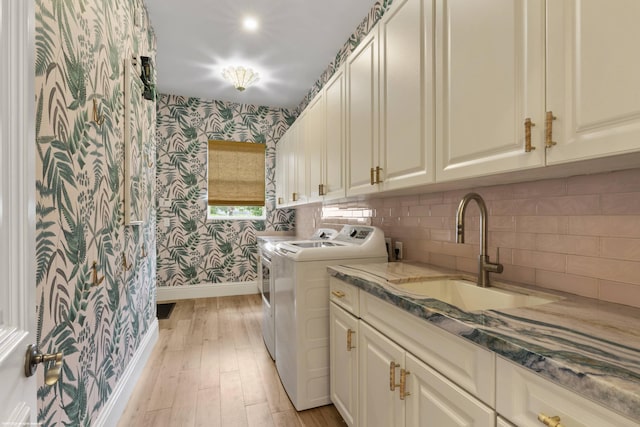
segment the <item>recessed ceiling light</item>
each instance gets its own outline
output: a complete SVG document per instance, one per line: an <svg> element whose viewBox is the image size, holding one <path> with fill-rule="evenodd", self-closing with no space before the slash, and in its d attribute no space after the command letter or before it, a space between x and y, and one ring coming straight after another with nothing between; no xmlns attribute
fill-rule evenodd
<svg viewBox="0 0 640 427"><path fill-rule="evenodd" d="M258 20L254 17L248 16L243 19L243 28L248 31L252 32L257 30L259 26Z"/></svg>

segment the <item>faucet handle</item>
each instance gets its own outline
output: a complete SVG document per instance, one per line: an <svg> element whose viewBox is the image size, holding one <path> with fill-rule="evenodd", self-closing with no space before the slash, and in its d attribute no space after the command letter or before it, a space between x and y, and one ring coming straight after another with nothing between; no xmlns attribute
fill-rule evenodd
<svg viewBox="0 0 640 427"><path fill-rule="evenodd" d="M501 264L500 263L500 249L498 246L496 249L496 262L494 263L495 267L495 271L492 272L498 273L502 273L504 269L503 265Z"/></svg>

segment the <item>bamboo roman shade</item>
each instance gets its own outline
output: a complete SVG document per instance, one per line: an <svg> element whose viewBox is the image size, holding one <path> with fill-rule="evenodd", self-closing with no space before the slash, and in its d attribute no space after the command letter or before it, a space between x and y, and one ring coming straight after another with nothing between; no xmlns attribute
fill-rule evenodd
<svg viewBox="0 0 640 427"><path fill-rule="evenodd" d="M265 144L258 143L236 142L210 140L208 144L208 204L223 206L264 206L265 202Z"/></svg>

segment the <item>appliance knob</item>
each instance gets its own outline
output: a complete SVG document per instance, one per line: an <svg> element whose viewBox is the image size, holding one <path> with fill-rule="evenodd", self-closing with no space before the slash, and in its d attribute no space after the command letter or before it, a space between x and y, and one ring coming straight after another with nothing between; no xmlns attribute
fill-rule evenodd
<svg viewBox="0 0 640 427"><path fill-rule="evenodd" d="M349 235L350 235L351 238L355 238L357 234L357 230L356 229L352 229L352 230Z"/></svg>

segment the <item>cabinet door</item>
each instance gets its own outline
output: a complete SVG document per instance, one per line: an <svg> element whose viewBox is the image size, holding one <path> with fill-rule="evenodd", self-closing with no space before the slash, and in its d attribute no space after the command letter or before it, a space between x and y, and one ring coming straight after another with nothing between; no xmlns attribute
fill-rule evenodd
<svg viewBox="0 0 640 427"><path fill-rule="evenodd" d="M306 171L305 162L305 133L305 116L301 115L291 127L288 131L289 135L287 143L288 150L287 191L288 189L287 200L288 205L296 205L305 202L306 198L305 191L305 175Z"/></svg>
<svg viewBox="0 0 640 427"><path fill-rule="evenodd" d="M435 426L462 426L491 427L495 425L495 412L470 395L440 374L407 352L405 362L406 369L409 373L406 380L410 394L406 398L406 426L422 426L426 427Z"/></svg>
<svg viewBox="0 0 640 427"><path fill-rule="evenodd" d="M276 207L280 208L287 206L288 184L289 154L288 150L289 150L288 142L289 138L289 133L287 130L277 143L276 148L276 170L275 174L276 186Z"/></svg>
<svg viewBox="0 0 640 427"><path fill-rule="evenodd" d="M344 68L339 68L325 86L324 90L325 108L325 144L326 150L324 168L324 177L325 191L324 200L327 200L345 197L345 160L346 120L346 110L345 77Z"/></svg>
<svg viewBox="0 0 640 427"><path fill-rule="evenodd" d="M433 111L433 11L432 0L401 0L394 3L390 10L382 19L379 25L380 63L380 164L382 168L382 188L386 190L407 187L432 182L434 177L434 151L433 138L435 133Z"/></svg>
<svg viewBox="0 0 640 427"><path fill-rule="evenodd" d="M348 129L347 152L348 159L347 176L347 195L371 193L378 190L378 185L371 185L371 168L378 164L378 140L379 136L378 121L378 53L377 26L364 38L356 49L347 59L347 71L348 75L347 88L347 123Z"/></svg>
<svg viewBox="0 0 640 427"><path fill-rule="evenodd" d="M588 1L568 0L559 2L547 0L548 16L548 40L547 51L548 71L547 108L558 119L553 122L553 141L558 143L547 150L547 164L555 164L580 159L586 159L638 151L640 146L640 57L637 53L640 36L640 2L633 0Z"/></svg>
<svg viewBox="0 0 640 427"><path fill-rule="evenodd" d="M544 164L544 150L542 144L544 101L544 0L523 1L519 0L436 0L436 180L442 181L486 175L540 166ZM535 125L532 129L532 143L537 149L525 153L525 132L524 121L530 117Z"/></svg>
<svg viewBox="0 0 640 427"><path fill-rule="evenodd" d="M357 344L358 334L358 319L351 315L335 304L331 302L330 307L330 379L331 399L335 406L342 416L347 425L351 427L358 425L357 409L358 401L358 348Z"/></svg>
<svg viewBox="0 0 640 427"><path fill-rule="evenodd" d="M306 112L304 129L305 135L305 152L306 186L307 202L315 202L323 200L319 185L323 184L323 175L325 151L324 99L321 93L312 100L307 108Z"/></svg>
<svg viewBox="0 0 640 427"><path fill-rule="evenodd" d="M404 350L361 320L359 326L360 337L358 342L359 348L359 410L358 414L359 425L370 427L382 427L401 426L405 425L404 401L400 400L398 386L391 392L390 383L392 372L395 376L395 382L399 384L400 374L400 366L404 366ZM390 367L392 362L399 366L391 371Z"/></svg>

